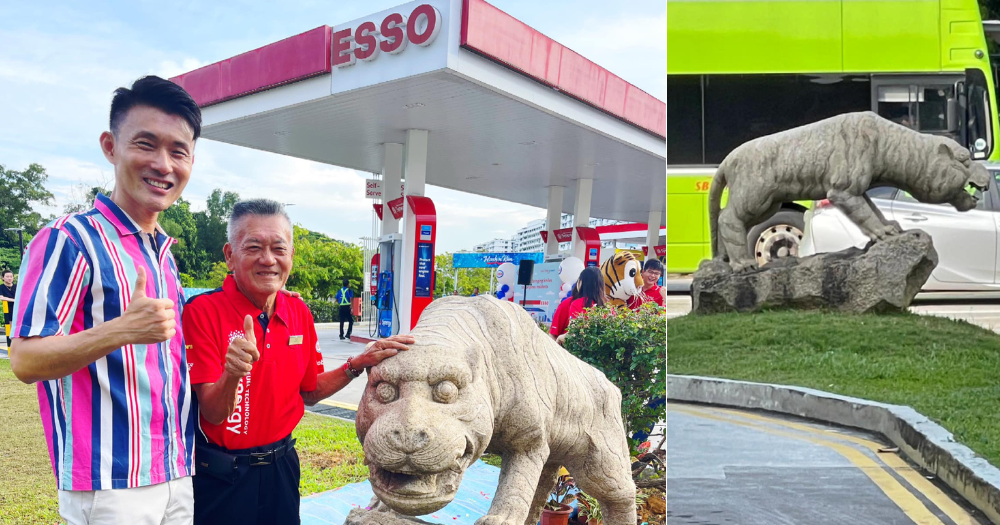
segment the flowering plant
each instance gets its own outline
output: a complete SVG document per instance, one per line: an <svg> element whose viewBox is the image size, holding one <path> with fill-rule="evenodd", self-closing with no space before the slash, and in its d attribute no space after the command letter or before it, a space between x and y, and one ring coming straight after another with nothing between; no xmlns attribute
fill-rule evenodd
<svg viewBox="0 0 1000 525"><path fill-rule="evenodd" d="M643 304L636 312L626 308L600 307L589 308L570 323L564 343L564 347L579 358L602 371L608 379L620 389L622 396L622 414L631 446L634 451L641 443L630 438L635 431L651 429L657 422L665 418L663 405L649 406L655 401L666 396L666 320L661 308L652 302Z"/></svg>

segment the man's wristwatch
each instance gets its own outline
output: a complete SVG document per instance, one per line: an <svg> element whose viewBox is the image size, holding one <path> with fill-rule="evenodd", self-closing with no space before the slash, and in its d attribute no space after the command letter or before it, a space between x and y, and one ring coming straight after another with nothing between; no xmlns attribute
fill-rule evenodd
<svg viewBox="0 0 1000 525"><path fill-rule="evenodd" d="M344 366L344 370L346 374L349 378L356 378L361 375L361 371L356 369L352 365L351 360L353 359L353 355L347 359L347 361Z"/></svg>

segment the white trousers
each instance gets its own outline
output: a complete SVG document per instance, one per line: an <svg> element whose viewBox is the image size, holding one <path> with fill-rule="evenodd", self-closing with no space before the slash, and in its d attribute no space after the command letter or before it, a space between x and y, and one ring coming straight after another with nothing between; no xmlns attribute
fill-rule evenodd
<svg viewBox="0 0 1000 525"><path fill-rule="evenodd" d="M193 521L193 499L192 478L188 476L164 483L136 488L89 491L59 491L59 513L68 525L190 525Z"/></svg>

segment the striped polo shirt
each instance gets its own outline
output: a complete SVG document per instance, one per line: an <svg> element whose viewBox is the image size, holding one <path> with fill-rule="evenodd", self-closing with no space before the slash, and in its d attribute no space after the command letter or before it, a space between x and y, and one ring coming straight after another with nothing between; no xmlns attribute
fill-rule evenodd
<svg viewBox="0 0 1000 525"><path fill-rule="evenodd" d="M146 271L146 296L174 301L178 330L171 340L153 345L126 345L67 377L37 383L40 413L59 490L105 490L153 485L193 474L194 422L184 343L180 326L184 299L179 274L169 247L175 242L158 227L156 235L144 234L135 222L107 196L98 194L93 210L60 218L45 226L31 241L22 260L11 337L58 336L81 332L121 316L131 299L139 265Z"/></svg>

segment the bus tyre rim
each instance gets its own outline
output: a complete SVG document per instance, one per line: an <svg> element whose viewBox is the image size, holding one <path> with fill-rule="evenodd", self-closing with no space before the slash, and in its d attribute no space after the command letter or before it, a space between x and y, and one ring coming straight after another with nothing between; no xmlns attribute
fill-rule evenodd
<svg viewBox="0 0 1000 525"><path fill-rule="evenodd" d="M762 266L775 259L790 257L798 257L799 246L803 236L802 231L791 225L775 225L763 231L759 236L755 245L754 253L758 266Z"/></svg>

